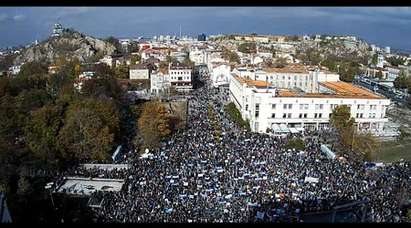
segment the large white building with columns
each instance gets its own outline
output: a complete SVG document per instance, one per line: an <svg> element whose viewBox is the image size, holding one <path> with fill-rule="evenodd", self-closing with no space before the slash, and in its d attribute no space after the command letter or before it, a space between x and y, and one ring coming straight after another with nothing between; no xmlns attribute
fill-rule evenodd
<svg viewBox="0 0 411 228"><path fill-rule="evenodd" d="M346 105L350 107L352 117L354 117L359 130L368 131L376 133L383 131L384 123L388 121L386 114L386 110L390 102L390 100L365 89L357 87L351 84L337 80L331 75L327 81L327 77L314 78L308 80L307 85L311 81L312 85L303 90L289 86L287 82L282 86L278 86L278 82L275 78L270 82L263 80L255 80L248 77L241 76L233 72L231 78L229 87L230 93L230 98L240 112L243 119L248 120L252 131L257 132L268 132L283 133L308 129L315 130L323 128L328 128L331 114L333 109L339 105ZM283 82L287 80L280 77Z"/></svg>

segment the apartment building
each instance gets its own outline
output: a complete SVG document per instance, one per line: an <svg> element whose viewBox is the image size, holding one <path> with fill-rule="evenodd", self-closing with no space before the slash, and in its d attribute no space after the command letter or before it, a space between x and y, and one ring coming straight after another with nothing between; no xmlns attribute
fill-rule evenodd
<svg viewBox="0 0 411 228"><path fill-rule="evenodd" d="M319 82L334 81L339 81L339 75L335 73L322 69L310 68L300 64L290 64L285 67L281 68L277 68L273 67L261 69L245 68L246 67L234 69L233 72L241 77L245 77L254 80L265 81L271 84L274 88L293 89L297 89L311 93L319 90Z"/></svg>
<svg viewBox="0 0 411 228"><path fill-rule="evenodd" d="M181 91L189 91L193 89L192 79L192 68L189 66L177 62L177 63L170 64L169 67L168 71L169 73L171 86L175 88L176 90Z"/></svg>
<svg viewBox="0 0 411 228"><path fill-rule="evenodd" d="M249 120L252 131L257 132L266 132L271 131L277 133L286 133L295 130L309 129L314 130L329 127L329 121L333 109L339 105L346 105L350 107L351 112L351 116L355 118L358 130L374 132L383 131L384 123L388 121L386 117L386 110L390 102L390 100L366 90L345 82L339 81L318 82L318 91L314 92L305 92L300 90L281 88L277 88L269 82L244 78L233 73L229 87L231 100L233 101L241 113L243 119Z"/></svg>

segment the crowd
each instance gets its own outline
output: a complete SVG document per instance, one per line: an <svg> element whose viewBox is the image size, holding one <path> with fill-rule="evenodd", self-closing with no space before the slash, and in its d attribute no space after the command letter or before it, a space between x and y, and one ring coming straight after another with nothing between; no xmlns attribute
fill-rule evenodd
<svg viewBox="0 0 411 228"><path fill-rule="evenodd" d="M242 129L229 119L224 110L224 105L221 101L227 100L226 95L206 86L195 91L189 99L188 127L173 134L162 142L158 149L150 151L150 157L130 157L128 163L131 167L118 175L126 180L121 192L105 193L102 207L94 210L100 222L254 222L258 221L275 222L283 222L304 221L302 215L307 213L332 210L334 206L363 200L367 202L366 221L381 222L403 222L406 215L400 210L401 196L410 192L411 176L411 168L409 163L400 163L379 168L375 170L366 169L360 164L351 162L349 158L341 159L329 159L321 153L320 146L329 135L326 131L314 134L306 132L302 134L307 148L303 151L284 149L287 141L296 136L276 137L265 134L252 133ZM213 110L210 118L210 106Z"/></svg>

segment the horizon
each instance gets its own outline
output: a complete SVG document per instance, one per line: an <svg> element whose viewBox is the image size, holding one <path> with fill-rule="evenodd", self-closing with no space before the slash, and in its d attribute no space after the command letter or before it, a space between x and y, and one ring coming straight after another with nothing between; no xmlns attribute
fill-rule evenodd
<svg viewBox="0 0 411 228"><path fill-rule="evenodd" d="M355 36L364 40L368 43L382 47L389 46L394 50L400 50L407 51L411 50L411 40L407 37L411 36L411 11L409 7L2 7L0 11L0 32L9 35L0 37L0 47L4 48L28 45L36 40L42 41L47 39L50 34L55 23L60 23L67 28L73 28L77 31L94 37L101 38L112 36L121 38L138 37L150 37L162 35L178 35L181 24L183 35L194 37L203 33L207 35L228 34L249 34L254 33L268 35L308 35L323 34L341 36Z"/></svg>

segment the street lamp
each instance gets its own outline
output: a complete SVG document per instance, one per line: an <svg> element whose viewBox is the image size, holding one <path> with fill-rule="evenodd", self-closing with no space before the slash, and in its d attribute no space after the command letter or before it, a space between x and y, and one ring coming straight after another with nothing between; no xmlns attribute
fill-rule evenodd
<svg viewBox="0 0 411 228"><path fill-rule="evenodd" d="M49 192L51 199L52 204L54 209L55 209L55 206L52 194L52 186L54 183L52 182L50 182L46 184L45 189L48 190L49 190Z"/></svg>

